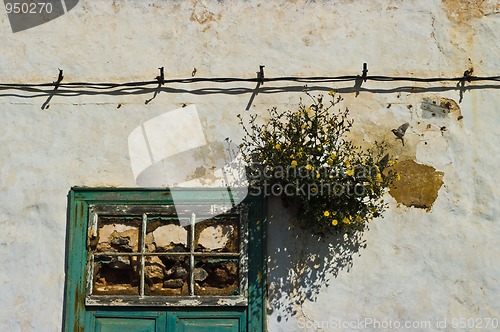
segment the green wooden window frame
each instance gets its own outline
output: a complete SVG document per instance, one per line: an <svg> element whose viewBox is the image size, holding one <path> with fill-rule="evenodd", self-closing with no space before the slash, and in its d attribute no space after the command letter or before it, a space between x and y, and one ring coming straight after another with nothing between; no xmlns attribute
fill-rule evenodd
<svg viewBox="0 0 500 332"><path fill-rule="evenodd" d="M93 296L89 290L89 264L93 255L89 250L88 240L97 214L117 210L127 213L126 208L147 216L146 212L167 211L173 207L189 210L189 206L204 206L212 210L220 208L227 200L228 195L235 195L225 189L176 189L175 203L169 189L91 188L72 188L68 196L68 211L66 259L66 281L64 327L64 331L85 331L97 317L110 314L132 317L143 315L166 321L166 331L172 331L173 320L183 317L195 317L202 314L208 320L212 317L221 317L244 314L239 321L245 324L245 331L264 331L265 316L265 201L260 197L249 196L237 207L232 207L231 213L247 216L244 227L239 230L245 232L242 241L247 242L244 249L239 254L244 260L246 265L239 265L244 275L240 283L240 288L243 292L235 296L201 296L190 293L188 297L144 297L142 293L139 296L120 298ZM237 197L231 197L231 201L235 201Z"/></svg>

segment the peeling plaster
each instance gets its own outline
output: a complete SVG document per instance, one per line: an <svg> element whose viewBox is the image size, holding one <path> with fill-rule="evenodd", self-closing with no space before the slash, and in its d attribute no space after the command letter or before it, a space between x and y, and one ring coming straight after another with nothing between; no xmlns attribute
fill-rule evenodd
<svg viewBox="0 0 500 332"><path fill-rule="evenodd" d="M423 208L429 211L438 196L438 192L443 184L443 180L444 173L437 171L431 166L419 164L411 160L405 160L396 164L393 168L400 176L400 180L396 180L390 187L390 195L394 197L397 202L409 207Z"/></svg>
<svg viewBox="0 0 500 332"><path fill-rule="evenodd" d="M495 0L441 0L445 7L445 11L449 18L457 23L462 24L469 24L470 20L481 18L481 17L498 13L500 13L500 3Z"/></svg>

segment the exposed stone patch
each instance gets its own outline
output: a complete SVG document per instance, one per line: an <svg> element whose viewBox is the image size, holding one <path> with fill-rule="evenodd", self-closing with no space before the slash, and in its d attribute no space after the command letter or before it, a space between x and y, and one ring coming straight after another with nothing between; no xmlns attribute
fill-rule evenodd
<svg viewBox="0 0 500 332"><path fill-rule="evenodd" d="M147 258L147 262L145 269L145 275L147 279L154 283L157 283L163 280L165 276L164 275L165 266L164 264L159 257L153 256Z"/></svg>
<svg viewBox="0 0 500 332"><path fill-rule="evenodd" d="M202 268L198 268L200 267L196 268L195 268L193 272L193 276L195 281L203 281L209 276L207 272Z"/></svg>
<svg viewBox="0 0 500 332"><path fill-rule="evenodd" d="M198 243L198 248L202 248L206 251L217 251L222 250L228 246L228 242L234 238L234 225L215 225L207 227L200 232Z"/></svg>
<svg viewBox="0 0 500 332"><path fill-rule="evenodd" d="M170 251L177 247L183 248L187 248L187 230L180 226L173 224L167 224L159 227L152 232L154 243L156 248L161 248L165 251Z"/></svg>
<svg viewBox="0 0 500 332"><path fill-rule="evenodd" d="M423 208L430 210L438 195L438 192L442 185L444 173L437 170L431 166L419 164L412 160L405 160L396 164L393 169L400 174L400 180L396 180L390 187L390 195L394 197L397 202L409 207Z"/></svg>
<svg viewBox="0 0 500 332"><path fill-rule="evenodd" d="M226 220L209 220L196 224L196 232L194 245L197 251L210 252L238 252L239 248L239 235L237 222L233 220L228 219Z"/></svg>
<svg viewBox="0 0 500 332"><path fill-rule="evenodd" d="M202 259L199 263L200 267L195 268L195 294L200 295L235 295L238 291L238 285L239 275L237 261L228 260L206 259Z"/></svg>
<svg viewBox="0 0 500 332"><path fill-rule="evenodd" d="M102 252L107 251L115 251L130 252L138 250L138 242L139 230L137 227L124 225L125 224L104 224L99 230L99 234L97 246L97 250Z"/></svg>

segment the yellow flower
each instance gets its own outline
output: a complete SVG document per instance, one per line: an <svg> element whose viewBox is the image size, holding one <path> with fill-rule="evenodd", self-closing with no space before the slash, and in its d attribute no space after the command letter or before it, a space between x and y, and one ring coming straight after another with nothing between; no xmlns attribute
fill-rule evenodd
<svg viewBox="0 0 500 332"><path fill-rule="evenodd" d="M320 172L316 170L316 178L319 179L320 177Z"/></svg>
<svg viewBox="0 0 500 332"><path fill-rule="evenodd" d="M328 211L324 211L324 216L326 217L330 216L330 212Z"/></svg>
<svg viewBox="0 0 500 332"><path fill-rule="evenodd" d="M356 216L356 221L358 222L362 222L362 220L361 216L357 215L359 216Z"/></svg>
<svg viewBox="0 0 500 332"><path fill-rule="evenodd" d="M330 90L328 94L331 96L332 96L336 93L335 92L334 90Z"/></svg>
<svg viewBox="0 0 500 332"><path fill-rule="evenodd" d="M350 160L349 159L345 159L345 161L344 162L346 167L349 167L350 165Z"/></svg>
<svg viewBox="0 0 500 332"><path fill-rule="evenodd" d="M296 167L297 165L297 161L296 160L292 160L291 165L292 167Z"/></svg>
<svg viewBox="0 0 500 332"><path fill-rule="evenodd" d="M314 187L312 188L311 189L311 193L314 193L318 190Z"/></svg>
<svg viewBox="0 0 500 332"><path fill-rule="evenodd" d="M378 182L382 182L382 178L380 173L377 173L376 181Z"/></svg>
<svg viewBox="0 0 500 332"><path fill-rule="evenodd" d="M328 157L327 162L327 164L331 166L332 164L333 166L333 163L336 157L336 155L337 154L333 153Z"/></svg>
<svg viewBox="0 0 500 332"><path fill-rule="evenodd" d="M401 178L399 172L396 176L396 180L399 181Z"/></svg>
<svg viewBox="0 0 500 332"><path fill-rule="evenodd" d="M322 150L321 147L318 147L317 150L320 151Z"/></svg>
<svg viewBox="0 0 500 332"><path fill-rule="evenodd" d="M352 169L348 169L350 170L347 170L346 174L349 176L353 176L354 175L354 171Z"/></svg>
<svg viewBox="0 0 500 332"><path fill-rule="evenodd" d="M281 147L281 145L279 143L275 145L276 150L277 149L280 149Z"/></svg>
<svg viewBox="0 0 500 332"><path fill-rule="evenodd" d="M306 125L304 124L302 124L301 127L301 129L305 129Z"/></svg>
<svg viewBox="0 0 500 332"><path fill-rule="evenodd" d="M312 168L313 168L311 164L308 164L304 167L308 170L312 170Z"/></svg>
<svg viewBox="0 0 500 332"><path fill-rule="evenodd" d="M342 221L342 222L346 224L350 224L350 222L349 218L345 217L344 217Z"/></svg>
<svg viewBox="0 0 500 332"><path fill-rule="evenodd" d="M338 220L334 219L334 221L333 219L331 223L334 227L335 226L338 224Z"/></svg>

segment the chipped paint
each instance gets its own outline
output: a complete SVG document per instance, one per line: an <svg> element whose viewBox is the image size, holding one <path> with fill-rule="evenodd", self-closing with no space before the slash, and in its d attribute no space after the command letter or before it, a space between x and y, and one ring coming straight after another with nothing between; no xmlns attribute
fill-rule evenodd
<svg viewBox="0 0 500 332"><path fill-rule="evenodd" d="M197 306L202 304L202 301L195 299L186 299L184 300L183 300L176 302L176 305L181 306Z"/></svg>
<svg viewBox="0 0 500 332"><path fill-rule="evenodd" d="M241 299L220 299L217 301L217 305L226 306L232 306L241 305L242 303Z"/></svg>
<svg viewBox="0 0 500 332"><path fill-rule="evenodd" d="M111 300L111 305L114 306L126 306L130 305L130 303L125 301L122 299L116 299L112 301Z"/></svg>

